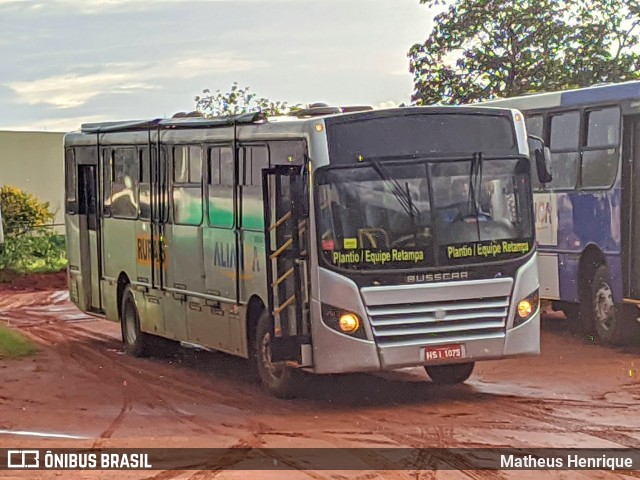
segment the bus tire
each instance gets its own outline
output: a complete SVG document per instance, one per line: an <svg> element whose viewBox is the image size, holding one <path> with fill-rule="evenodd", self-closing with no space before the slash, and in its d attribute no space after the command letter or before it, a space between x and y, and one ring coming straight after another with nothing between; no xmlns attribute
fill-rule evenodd
<svg viewBox="0 0 640 480"><path fill-rule="evenodd" d="M606 265L602 265L595 271L591 285L590 310L595 332L602 343L610 345L624 345L634 340L638 332L637 322L633 315L635 307L629 308L625 305L615 305L610 284L610 274Z"/></svg>
<svg viewBox="0 0 640 480"><path fill-rule="evenodd" d="M152 336L141 331L138 310L130 286L127 285L123 293L121 308L121 323L122 337L126 352L137 357L144 357L149 355L151 351Z"/></svg>
<svg viewBox="0 0 640 480"><path fill-rule="evenodd" d="M437 365L425 366L425 370L433 382L440 385L453 385L465 382L471 375L476 362L470 362L468 363L441 365Z"/></svg>
<svg viewBox="0 0 640 480"><path fill-rule="evenodd" d="M279 398L294 398L297 393L300 372L292 368L287 366L283 362L271 363L270 342L271 337L273 334L273 326L267 311L265 309L259 317L256 329L255 344L255 368L263 386L275 396Z"/></svg>

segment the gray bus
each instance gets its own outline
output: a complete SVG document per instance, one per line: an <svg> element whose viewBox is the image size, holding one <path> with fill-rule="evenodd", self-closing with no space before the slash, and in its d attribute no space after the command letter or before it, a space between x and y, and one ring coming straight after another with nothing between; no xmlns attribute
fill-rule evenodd
<svg viewBox="0 0 640 480"><path fill-rule="evenodd" d="M277 396L293 396L301 370L314 373L373 372L422 365L435 383L461 383L469 377L476 361L539 353L539 288L534 237L529 150L523 118L517 110L469 107L412 107L381 110L342 112L338 109L310 108L292 117L268 118L258 113L208 119L188 118L90 124L65 136L66 182L66 222L70 297L82 309L121 323L125 348L134 355L146 355L169 340L186 342L248 358L265 386Z"/></svg>

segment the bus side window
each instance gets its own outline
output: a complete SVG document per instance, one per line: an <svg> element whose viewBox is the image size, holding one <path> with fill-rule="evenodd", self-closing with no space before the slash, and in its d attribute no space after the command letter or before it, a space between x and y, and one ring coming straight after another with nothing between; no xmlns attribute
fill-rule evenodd
<svg viewBox="0 0 640 480"><path fill-rule="evenodd" d="M151 152L151 158L154 165L157 163L156 171L154 180L154 194L157 199L154 209L154 220L165 223L169 221L169 183L168 172L171 171L168 162L168 153L167 148L163 147L159 149L160 158L157 160L158 150L154 148Z"/></svg>
<svg viewBox="0 0 640 480"><path fill-rule="evenodd" d="M138 201L137 196L140 170L139 169L139 160L135 148L115 148L113 151L113 178L111 198L111 209L113 216L118 218L133 219L137 218L138 214Z"/></svg>
<svg viewBox="0 0 640 480"><path fill-rule="evenodd" d="M174 183L172 188L173 206L173 216L175 224L192 225L200 225L202 221L202 150L200 146L176 146L173 150Z"/></svg>
<svg viewBox="0 0 640 480"><path fill-rule="evenodd" d="M150 157L148 148L141 148L139 151L140 179L140 184L138 189L138 193L140 206L140 218L147 220L149 220L151 215L150 200Z"/></svg>
<svg viewBox="0 0 640 480"><path fill-rule="evenodd" d="M552 115L550 121L550 139L551 161L551 170L553 174L552 182L547 186L551 189L575 189L577 181L580 153L579 154L580 126L580 111L571 111Z"/></svg>
<svg viewBox="0 0 640 480"><path fill-rule="evenodd" d="M208 210L208 218L210 226L220 228L232 228L234 224L234 208L233 199L234 177L234 161L232 149L228 147L214 147L209 149L208 158L208 183L207 188Z"/></svg>
<svg viewBox="0 0 640 480"><path fill-rule="evenodd" d="M617 173L618 156L620 140L620 111L618 107L603 108L586 112L586 124L587 128L586 143L582 156L581 185L586 188L609 188L613 183Z"/></svg>
<svg viewBox="0 0 640 480"><path fill-rule="evenodd" d="M266 147L252 147L251 178L251 186L260 187L260 195L262 195L262 179L263 169L269 168L269 153Z"/></svg>
<svg viewBox="0 0 640 480"><path fill-rule="evenodd" d="M102 215L105 217L111 217L111 205L112 183L113 179L112 156L111 150L105 147L102 151Z"/></svg>
<svg viewBox="0 0 640 480"><path fill-rule="evenodd" d="M76 215L78 206L77 201L76 186L77 182L76 179L77 171L76 164L74 149L70 148L65 151L65 159L66 179L65 186L66 208L67 213Z"/></svg>
<svg viewBox="0 0 640 480"><path fill-rule="evenodd" d="M241 158L242 173L241 192L242 196L241 200L242 204L241 213L241 224L244 229L255 230L263 230L264 226L264 217L262 209L263 194L262 187L262 179L263 169L268 168L269 164L268 149L264 146L247 146L241 148Z"/></svg>
<svg viewBox="0 0 640 480"><path fill-rule="evenodd" d="M525 118L527 133L544 139L544 118L542 114L536 114L534 115L530 115Z"/></svg>

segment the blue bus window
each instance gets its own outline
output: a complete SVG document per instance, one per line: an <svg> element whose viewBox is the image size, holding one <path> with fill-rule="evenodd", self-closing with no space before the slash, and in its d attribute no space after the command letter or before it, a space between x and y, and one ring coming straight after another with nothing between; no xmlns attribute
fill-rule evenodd
<svg viewBox="0 0 640 480"><path fill-rule="evenodd" d="M553 151L570 150L577 150L579 145L580 115L579 111L573 111L552 116L551 121L550 149Z"/></svg>
<svg viewBox="0 0 640 480"><path fill-rule="evenodd" d="M525 119L528 134L530 134L544 139L543 132L544 134L544 119L543 115L533 115L526 117L526 121Z"/></svg>
<svg viewBox="0 0 640 480"><path fill-rule="evenodd" d="M619 142L620 116L620 112L618 107L611 107L588 112L587 133L587 147L617 146Z"/></svg>

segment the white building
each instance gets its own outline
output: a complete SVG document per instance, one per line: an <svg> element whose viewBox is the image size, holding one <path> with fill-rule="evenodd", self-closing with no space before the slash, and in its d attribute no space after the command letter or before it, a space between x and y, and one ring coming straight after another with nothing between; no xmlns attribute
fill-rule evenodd
<svg viewBox="0 0 640 480"><path fill-rule="evenodd" d="M12 185L34 195L39 199L50 203L50 208L55 214L55 222L63 228L64 220L64 173L63 132L0 131L0 185Z"/></svg>

